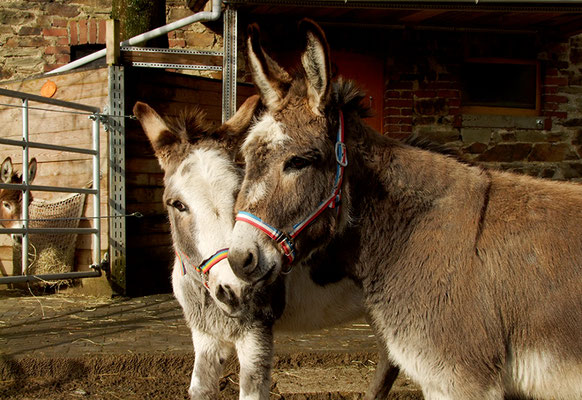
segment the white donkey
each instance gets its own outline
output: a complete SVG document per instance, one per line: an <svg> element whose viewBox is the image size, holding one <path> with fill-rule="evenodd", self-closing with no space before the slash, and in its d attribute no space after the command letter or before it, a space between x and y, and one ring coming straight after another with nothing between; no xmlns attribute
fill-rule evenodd
<svg viewBox="0 0 582 400"><path fill-rule="evenodd" d="M217 399L219 382L225 361L235 350L240 364L240 399L269 399L270 379L273 356L273 327L283 330L312 330L341 323L363 315L361 290L346 279L320 287L309 274L308 268L299 268L287 277L283 276L272 284L251 288L235 277L225 257L234 223L234 203L242 178L242 172L233 161L239 142L247 131L259 102L257 95L249 98L234 117L219 129L212 129L204 120L202 113L196 110L181 118L166 123L149 105L138 102L133 110L150 141L165 175L164 201L167 206L176 256L172 276L174 294L182 307L187 323L191 329L195 355L195 361L189 392L191 399ZM387 357L382 353L374 381L369 388L366 399L385 399L399 370L387 363Z"/></svg>

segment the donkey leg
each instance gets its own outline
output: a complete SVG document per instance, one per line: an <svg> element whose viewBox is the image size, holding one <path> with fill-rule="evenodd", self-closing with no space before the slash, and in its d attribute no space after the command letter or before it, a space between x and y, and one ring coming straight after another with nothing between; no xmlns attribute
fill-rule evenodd
<svg viewBox="0 0 582 400"><path fill-rule="evenodd" d="M384 349L384 344L379 343L379 361L372 381L368 387L365 395L364 400L383 400L388 399L389 393L400 371L398 367L392 364L388 357L387 353Z"/></svg>
<svg viewBox="0 0 582 400"><path fill-rule="evenodd" d="M225 363L232 351L232 347L225 342L197 330L192 330L195 358L193 371L190 386L188 391L191 400L215 400L218 396L218 385L223 369Z"/></svg>
<svg viewBox="0 0 582 400"><path fill-rule="evenodd" d="M391 363L384 341L377 339L382 337L373 320L368 316L366 319L374 332L378 349L379 361L372 381L368 387L365 395L364 400L381 400L388 399L389 393L400 371L398 367Z"/></svg>
<svg viewBox="0 0 582 400"><path fill-rule="evenodd" d="M273 357L273 336L270 328L249 331L238 341L235 344L240 366L240 400L268 400L271 380L271 373Z"/></svg>

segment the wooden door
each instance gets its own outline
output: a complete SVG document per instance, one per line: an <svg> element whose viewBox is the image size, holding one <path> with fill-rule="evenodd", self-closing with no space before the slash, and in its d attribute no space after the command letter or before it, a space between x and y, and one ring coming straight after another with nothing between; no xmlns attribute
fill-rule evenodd
<svg viewBox="0 0 582 400"><path fill-rule="evenodd" d="M373 116L365 120L369 125L381 133L383 132L384 84L384 73L383 60L374 56L361 54L345 51L332 51L331 58L332 62L337 69L338 75L354 80L365 92L367 97L363 100L372 110Z"/></svg>

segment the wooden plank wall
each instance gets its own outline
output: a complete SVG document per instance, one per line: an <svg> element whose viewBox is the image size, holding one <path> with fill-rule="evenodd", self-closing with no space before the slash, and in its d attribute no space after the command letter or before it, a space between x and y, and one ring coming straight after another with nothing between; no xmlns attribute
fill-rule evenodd
<svg viewBox="0 0 582 400"><path fill-rule="evenodd" d="M149 143L138 122L129 120L126 125L126 181L127 187L126 206L129 213L138 211L144 214L144 219L127 218L127 276L128 294L133 295L170 291L170 272L173 255L165 207L162 201L163 189L163 175ZM133 106L137 100L148 103L162 115L178 115L181 110L196 105L206 111L208 119L219 125L221 118L221 99L222 81L150 69L136 68L126 70L126 113L131 115ZM253 86L240 84L238 88L238 105L254 92Z"/></svg>
<svg viewBox="0 0 582 400"><path fill-rule="evenodd" d="M108 100L108 75L107 68L101 68L67 73L15 82L0 83L1 88L39 95L42 86L49 80L53 81L58 89L52 98L104 108ZM54 144L85 148L91 148L92 144L91 134L92 122L87 115L68 112L54 112L64 109L39 103L30 102L31 109L29 115L29 140ZM92 179L92 157L73 153L45 150L29 149L30 158L36 157L39 164L36 178L33 184L72 187L85 187ZM22 110L6 105L21 105L21 100L0 96L0 136L18 140L22 139ZM101 215L107 215L107 135L101 125L101 187L102 193L100 203ZM91 235L78 236L75 257L76 270L87 270L92 261L91 249L92 245ZM12 260L12 242L8 234L0 234L0 275L11 275L13 271ZM16 168L21 171L22 155L22 148L0 145L0 163L7 156L11 157ZM69 196L65 193L32 192L35 199L57 200ZM102 221L101 251L106 250L108 244L107 221ZM92 216L93 201L88 195L84 215ZM80 226L89 227L91 222L82 221Z"/></svg>

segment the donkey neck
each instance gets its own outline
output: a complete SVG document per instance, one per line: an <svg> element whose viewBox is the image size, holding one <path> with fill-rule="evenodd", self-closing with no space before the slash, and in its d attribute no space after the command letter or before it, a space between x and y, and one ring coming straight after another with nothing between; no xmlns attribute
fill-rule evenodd
<svg viewBox="0 0 582 400"><path fill-rule="evenodd" d="M433 224L431 228L437 231L452 221L439 219L445 210L458 216L462 223L457 223L450 229L463 229L464 233L458 237L465 239L478 235L479 225L489 186L489 175L481 168L462 163L452 157L407 145L380 135L370 130L365 130L365 134L357 141L350 140L348 151L350 165L346 170L346 187L348 191L353 227L360 238L361 249L355 275L363 275L371 262L397 264L400 255L413 242L418 227Z"/></svg>

